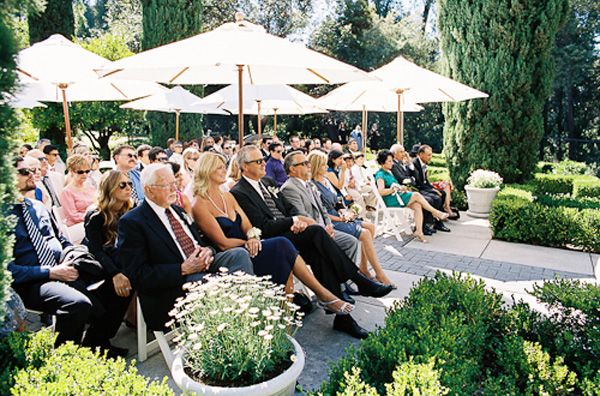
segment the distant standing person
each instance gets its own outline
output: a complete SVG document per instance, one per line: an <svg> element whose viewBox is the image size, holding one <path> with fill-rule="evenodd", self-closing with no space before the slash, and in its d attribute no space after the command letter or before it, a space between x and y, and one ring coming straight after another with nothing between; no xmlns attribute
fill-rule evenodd
<svg viewBox="0 0 600 396"><path fill-rule="evenodd" d="M371 130L369 131L368 136L370 140L370 146L371 150L377 152L379 149L379 142L381 135L381 134L376 123L374 123Z"/></svg>
<svg viewBox="0 0 600 396"><path fill-rule="evenodd" d="M335 142L339 143L343 145L347 144L349 132L346 129L345 125L342 121L339 125L338 132L338 140L336 141L332 140L335 144Z"/></svg>

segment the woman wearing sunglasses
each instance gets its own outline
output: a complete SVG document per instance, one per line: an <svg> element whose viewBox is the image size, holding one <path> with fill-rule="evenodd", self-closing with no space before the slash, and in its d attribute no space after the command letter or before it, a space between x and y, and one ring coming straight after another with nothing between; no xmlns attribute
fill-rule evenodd
<svg viewBox="0 0 600 396"><path fill-rule="evenodd" d="M95 189L86 182L91 169L91 162L86 156L79 154L73 154L67 160L67 169L69 173L70 181L60 193L60 201L64 209L67 220L67 226L71 226L83 222L88 209L94 202Z"/></svg>
<svg viewBox="0 0 600 396"><path fill-rule="evenodd" d="M118 170L109 170L101 177L96 195L96 206L87 213L85 220L85 230L86 236L84 241L87 245L89 250L101 264L106 273L105 281L98 291L105 309L110 310L109 319L103 323L93 327L95 333L86 335L86 342L88 341L94 346L100 346L105 349L114 351L118 354L127 354L122 350L111 345L109 341L117 332L133 295L132 287L128 277L124 275L116 247L118 219L132 208L130 196L133 184L125 173Z"/></svg>

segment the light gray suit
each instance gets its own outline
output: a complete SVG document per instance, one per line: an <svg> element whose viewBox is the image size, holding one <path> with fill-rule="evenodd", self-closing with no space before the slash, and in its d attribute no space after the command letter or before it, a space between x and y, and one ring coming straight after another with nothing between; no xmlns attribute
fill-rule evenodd
<svg viewBox="0 0 600 396"><path fill-rule="evenodd" d="M313 193L314 200L310 198L309 193L303 180L295 177L289 177L280 189L280 193L295 207L298 213L296 214L306 216L316 221L321 225L332 225L331 221L325 209L322 204L319 191L313 186L310 187ZM353 262L357 263L359 243L358 239L351 235L334 229L335 240L336 244L340 247Z"/></svg>

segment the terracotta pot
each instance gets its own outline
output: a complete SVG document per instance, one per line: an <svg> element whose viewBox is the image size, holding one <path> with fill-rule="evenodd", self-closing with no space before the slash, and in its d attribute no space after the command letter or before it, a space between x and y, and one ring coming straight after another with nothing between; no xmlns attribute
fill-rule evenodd
<svg viewBox="0 0 600 396"><path fill-rule="evenodd" d="M171 371L172 377L181 390L187 395L236 396L244 395L261 396L293 396L295 392L295 387L297 379L300 375L304 367L305 362L304 353L301 347L293 338L288 336L294 347L296 359L288 369L278 376L270 380L250 386L230 388L206 385L198 382L188 377L184 370L184 362L183 357L187 351L181 351L175 355Z"/></svg>
<svg viewBox="0 0 600 396"><path fill-rule="evenodd" d="M488 218L491 210L492 201L494 200L501 187L485 188L478 188L466 185L465 190L467 195L468 207L467 215L478 218Z"/></svg>

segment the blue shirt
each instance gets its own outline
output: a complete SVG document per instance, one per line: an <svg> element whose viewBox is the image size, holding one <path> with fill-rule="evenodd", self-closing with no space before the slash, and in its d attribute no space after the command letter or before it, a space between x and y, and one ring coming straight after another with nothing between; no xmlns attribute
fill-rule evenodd
<svg viewBox="0 0 600 396"><path fill-rule="evenodd" d="M356 140L358 144L358 151L361 151L362 149L362 131L359 131L353 130L350 135L351 138Z"/></svg>
<svg viewBox="0 0 600 396"><path fill-rule="evenodd" d="M283 166L283 164L280 160L270 157L265 166L266 176L273 178L280 187L283 183L288 179L288 177Z"/></svg>
<svg viewBox="0 0 600 396"><path fill-rule="evenodd" d="M14 283L49 280L49 268L42 268L39 263L37 255L28 233L20 204L16 204L10 212L11 215L15 215L17 219L16 227L12 233L15 237L15 242L13 250L13 261L8 264L8 269L12 274ZM34 223L37 224L43 236L45 236L50 247L54 251L56 260L58 263L64 246L65 247L71 244L59 233L57 227L48 210L41 202L30 200L26 198L25 200L31 217Z"/></svg>
<svg viewBox="0 0 600 396"><path fill-rule="evenodd" d="M132 183L140 203L143 201L145 197L143 188L142 188L140 180L140 173L137 169L133 169L129 171L128 175Z"/></svg>

